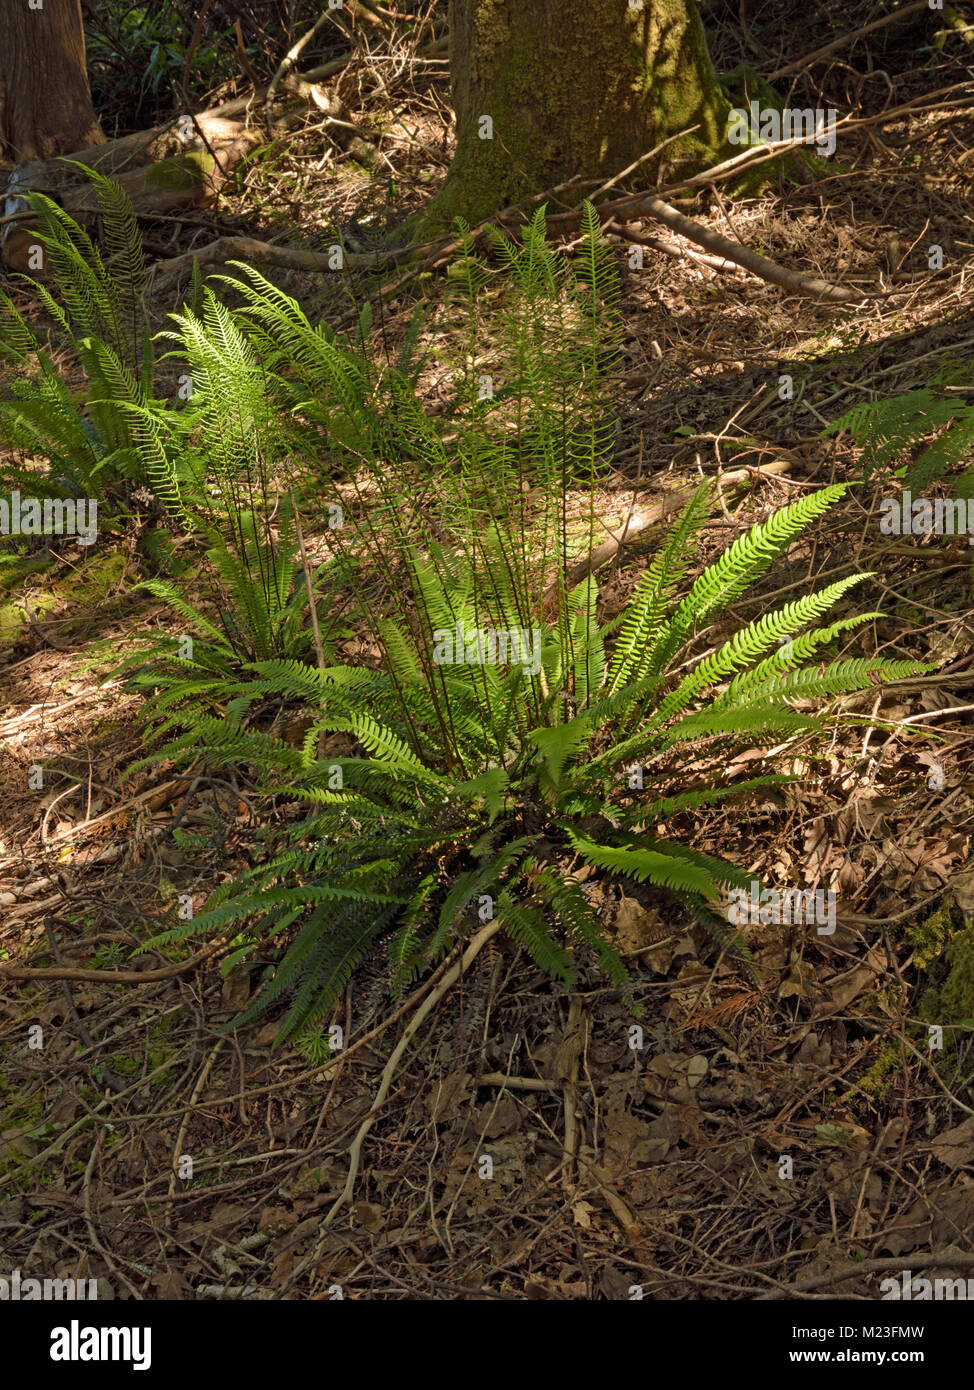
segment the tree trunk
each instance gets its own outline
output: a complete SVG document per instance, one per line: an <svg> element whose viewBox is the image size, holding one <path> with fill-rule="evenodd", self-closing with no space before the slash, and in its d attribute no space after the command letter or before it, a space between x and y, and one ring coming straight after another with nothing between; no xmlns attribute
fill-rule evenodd
<svg viewBox="0 0 974 1390"><path fill-rule="evenodd" d="M662 166L674 173L689 173L738 152L725 138L729 104L717 81L694 0L472 0L450 0L450 54L458 146L445 185L430 207L431 221L447 222L458 214L475 223L502 207L573 177L608 179L672 136L696 125L698 130L669 144L660 156L641 167L640 183L652 183Z"/></svg>
<svg viewBox="0 0 974 1390"><path fill-rule="evenodd" d="M40 0L43 7L36 7L38 0L0 0L0 144L6 157L15 163L47 158L96 144L104 139L93 108L86 70L85 47L80 0Z"/></svg>

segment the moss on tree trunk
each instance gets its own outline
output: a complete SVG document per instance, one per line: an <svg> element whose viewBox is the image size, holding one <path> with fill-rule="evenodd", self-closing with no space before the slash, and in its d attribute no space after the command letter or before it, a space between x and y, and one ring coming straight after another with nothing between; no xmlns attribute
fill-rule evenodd
<svg viewBox="0 0 974 1390"><path fill-rule="evenodd" d="M697 131L675 141L643 169L641 182L650 182L663 162L669 172L688 172L739 152L726 141L728 102L711 64L700 18L691 0L480 0L450 0L450 51L457 140L455 157L444 186L430 207L428 221L442 224L459 215L476 222L502 207L573 177L611 177L668 138L697 125Z"/></svg>

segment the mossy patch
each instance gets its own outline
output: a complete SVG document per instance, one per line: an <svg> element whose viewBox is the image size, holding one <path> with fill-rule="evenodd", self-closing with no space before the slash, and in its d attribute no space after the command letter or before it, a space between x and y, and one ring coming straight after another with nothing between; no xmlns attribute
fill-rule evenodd
<svg viewBox="0 0 974 1390"><path fill-rule="evenodd" d="M0 604L0 647L16 645L29 625L29 616L23 604L25 601L36 617L52 610L57 606L58 600L55 593L47 591L33 592L23 600L12 598Z"/></svg>
<svg viewBox="0 0 974 1390"><path fill-rule="evenodd" d="M0 603L0 648L14 645L23 640L30 625L27 607L37 619L69 605L93 605L103 601L124 579L128 559L124 551L119 549L93 555L62 578L44 588L22 589ZM0 592L5 587L14 590L32 571L47 567L49 560L24 561L11 579L10 573L1 571Z"/></svg>
<svg viewBox="0 0 974 1390"><path fill-rule="evenodd" d="M872 1064L857 1080L857 1087L878 1099L883 1099L902 1072L902 1049L898 1041L893 1040L883 1043L876 1059Z"/></svg>
<svg viewBox="0 0 974 1390"><path fill-rule="evenodd" d="M115 586L121 582L126 570L127 558L123 550L116 550L93 556L81 567L72 580L70 591L72 599L82 603L95 603L104 599Z"/></svg>
<svg viewBox="0 0 974 1390"><path fill-rule="evenodd" d="M950 971L941 991L941 1003L946 1022L955 1023L974 1020L974 920L954 939L947 953Z"/></svg>
<svg viewBox="0 0 974 1390"><path fill-rule="evenodd" d="M53 557L48 551L43 554L28 558L18 558L2 557L4 563L0 564L0 591L8 591L15 588L32 574L42 572L50 568L53 562Z"/></svg>
<svg viewBox="0 0 974 1390"><path fill-rule="evenodd" d="M758 196L772 190L780 176L793 183L807 182L807 174L819 178L843 170L847 167L805 149L797 149L791 153L781 155L747 171L729 184L729 191L733 197ZM774 111L783 117L785 109L783 100L765 79L750 65L742 63L717 79L733 109L749 110L752 100L763 111ZM765 142L755 139L736 147L738 154L747 148L758 148Z"/></svg>
<svg viewBox="0 0 974 1390"><path fill-rule="evenodd" d="M23 1096L19 1094L11 1081L0 1075L0 1111L2 1118L0 1129L0 1176L11 1179L17 1186L31 1186L35 1179L32 1169L32 1160L42 1147L45 1136L53 1132L52 1128L44 1123L44 1102L41 1095Z"/></svg>
<svg viewBox="0 0 974 1390"><path fill-rule="evenodd" d="M925 1023L951 1025L974 1019L974 916L962 910L953 894L948 891L939 907L919 924L908 930L908 938L913 948L916 965L930 975L929 985L922 995L918 1008L918 1015Z"/></svg>
<svg viewBox="0 0 974 1390"><path fill-rule="evenodd" d="M913 950L915 963L920 969L927 971L935 960L942 954L949 942L954 924L955 915L957 911L952 896L948 893L935 911L922 921L915 925L907 928L907 937Z"/></svg>
<svg viewBox="0 0 974 1390"><path fill-rule="evenodd" d="M158 162L148 167L145 172L146 185L169 190L188 191L203 184L215 167L215 159L206 151L191 151L185 154Z"/></svg>

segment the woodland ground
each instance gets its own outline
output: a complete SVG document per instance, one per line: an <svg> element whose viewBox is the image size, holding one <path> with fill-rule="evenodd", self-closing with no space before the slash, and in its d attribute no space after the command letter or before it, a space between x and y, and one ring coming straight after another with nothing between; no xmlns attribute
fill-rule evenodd
<svg viewBox="0 0 974 1390"><path fill-rule="evenodd" d="M226 1037L216 1031L248 998L252 978L155 952L128 962L129 948L158 930L162 906L186 891L197 901L244 864L253 809L245 775L187 783L125 770L141 752L137 697L103 686L87 663L96 642L125 647L164 616L131 587L142 576L134 537L104 537L92 556L55 543L44 568L0 600L0 951L9 963L134 969L143 983L4 981L0 1010L0 1265L104 1277L119 1298L326 1298L337 1283L348 1298L625 1298L636 1283L654 1300L876 1295L885 1268L970 1273L974 1218L974 1120L970 1028L956 1030L945 1055L925 1052L907 1026L947 974L946 946L974 916L971 566L966 545L881 535L878 484L854 490L734 611L747 621L764 601L854 568L877 572L862 599L885 614L872 628L876 651L936 662L945 672L846 704L868 717L794 763L803 779L770 802L734 804L684 820L687 839L772 881L841 890L835 935L773 925L747 930L760 984L657 894L603 878L592 884L607 932L628 959L646 1010L641 1051L631 1049L627 1010L595 974L569 1000L508 943L484 954L412 1042L366 1144L353 1207L322 1225L344 1182L349 1146L398 1032L377 968L355 977L338 1016L348 1043L336 1064L294 1047L271 1053L272 1022ZM859 450L820 431L856 401L910 389L943 362L974 358L974 51L958 36L935 52L910 28L878 32L795 74L795 105L835 105L870 117L914 101L917 108L843 137L833 167L805 184L735 201L708 190L689 214L791 268L895 295L840 308L793 296L757 278L654 252L623 280L627 351L614 482L599 501L607 529L620 525L634 499L727 467L750 469L747 491L729 490L707 533L710 554L806 488L861 476ZM445 64L410 66L358 105L353 72L344 100L384 154L371 175L330 145L314 119L249 166L217 209L145 226L150 254L168 258L229 231L326 247L329 221L356 227L365 241L425 202L450 160ZM734 6L703 8L718 70L746 60L767 74L871 19L871 7L772 0L750 7L747 40ZM269 271L313 316L335 319L377 282ZM648 527L603 575L606 612L619 611L661 533ZM394 340L421 296L440 293L435 273L382 300L382 329ZM218 832L210 853L185 854L168 834L174 825ZM28 791L28 767L41 761L54 775L49 794ZM160 327L177 300L160 285L152 302ZM172 1177L173 1155L195 1156L192 1180ZM48 1035L43 1053L23 1046L31 1023ZM927 269L926 246L944 246L944 270ZM308 519L310 550L319 554L326 528ZM795 374L795 399L777 398L782 372ZM494 1157L494 1181L479 1178L480 1153ZM779 1179L779 1156L793 1157L794 1179ZM932 762L943 766L943 788L928 787ZM30 308L21 282L5 289Z"/></svg>

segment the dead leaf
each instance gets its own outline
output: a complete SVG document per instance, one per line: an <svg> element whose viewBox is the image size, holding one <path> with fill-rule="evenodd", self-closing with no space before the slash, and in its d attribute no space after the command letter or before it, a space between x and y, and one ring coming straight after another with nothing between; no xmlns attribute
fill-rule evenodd
<svg viewBox="0 0 974 1390"><path fill-rule="evenodd" d="M657 912L647 910L636 899L622 896L619 902L612 928L617 949L624 952L641 950L651 945L663 935L663 929Z"/></svg>
<svg viewBox="0 0 974 1390"><path fill-rule="evenodd" d="M930 1146L934 1156L948 1167L953 1169L962 1167L974 1161L974 1117L970 1117L958 1126L934 1138Z"/></svg>
<svg viewBox="0 0 974 1390"><path fill-rule="evenodd" d="M366 1201L359 1201L354 1204L353 1211L358 1222L371 1234L379 1234L384 1228L386 1223L382 1212L380 1208Z"/></svg>
<svg viewBox="0 0 974 1390"><path fill-rule="evenodd" d="M590 1229L592 1223L591 1219L594 1209L588 1202L582 1201L578 1201L572 1205L572 1215L576 1225L585 1230Z"/></svg>
<svg viewBox="0 0 974 1390"><path fill-rule="evenodd" d="M687 1065L686 1084L691 1088L696 1087L707 1073L709 1064L705 1056L699 1054L690 1058Z"/></svg>

